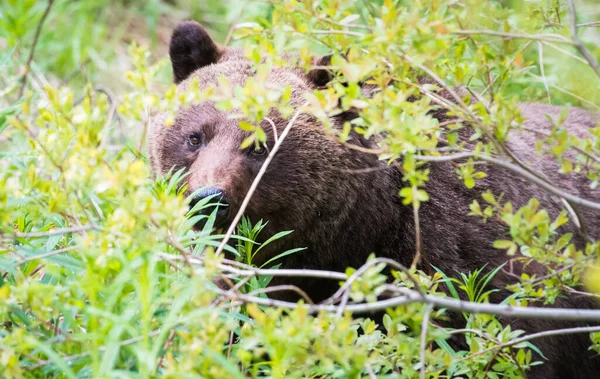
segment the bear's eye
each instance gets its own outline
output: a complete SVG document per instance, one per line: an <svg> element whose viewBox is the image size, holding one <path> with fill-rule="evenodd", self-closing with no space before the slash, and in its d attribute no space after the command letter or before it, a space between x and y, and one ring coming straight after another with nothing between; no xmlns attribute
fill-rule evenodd
<svg viewBox="0 0 600 379"><path fill-rule="evenodd" d="M188 138L188 142L191 146L195 146L195 147L200 145L202 141L200 136L193 134L195 135L190 135Z"/></svg>
<svg viewBox="0 0 600 379"><path fill-rule="evenodd" d="M259 145L255 145L251 148L250 153L254 155L259 156L263 155L267 153L267 149L264 144L257 144Z"/></svg>

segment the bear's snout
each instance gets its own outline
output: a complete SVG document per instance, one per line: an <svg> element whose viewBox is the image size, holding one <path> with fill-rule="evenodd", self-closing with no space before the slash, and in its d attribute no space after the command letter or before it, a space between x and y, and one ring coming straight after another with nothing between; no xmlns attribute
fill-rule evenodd
<svg viewBox="0 0 600 379"><path fill-rule="evenodd" d="M224 227L229 222L230 210L230 205L228 197L222 189L210 187L197 191L193 191L196 193L189 203L190 211L195 215L202 215L206 216L199 220L196 224L196 228L202 229L211 215L215 214L214 227L219 228Z"/></svg>

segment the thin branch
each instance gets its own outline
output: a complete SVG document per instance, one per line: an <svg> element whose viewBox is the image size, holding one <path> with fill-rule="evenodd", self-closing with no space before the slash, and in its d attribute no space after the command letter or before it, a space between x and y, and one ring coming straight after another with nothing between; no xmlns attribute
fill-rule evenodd
<svg viewBox="0 0 600 379"><path fill-rule="evenodd" d="M567 292L579 295L589 297L600 298L600 294L591 293L587 292L579 291L565 285L560 286Z"/></svg>
<svg viewBox="0 0 600 379"><path fill-rule="evenodd" d="M120 117L117 112L118 104L119 103L115 95L109 88L102 86L95 86L93 90L97 92L103 93L107 98L109 102L110 106L107 118L103 127L102 131L106 132L112 123L116 115L118 122L120 128L121 138L122 142L128 139L123 127ZM104 148L109 139L108 134L102 139L100 147L101 149Z"/></svg>
<svg viewBox="0 0 600 379"><path fill-rule="evenodd" d="M14 266L15 268L25 263L36 260L46 258L74 250L78 248L78 246L70 246L63 248L52 251L46 253L28 257L22 259L16 262L15 262Z"/></svg>
<svg viewBox="0 0 600 379"><path fill-rule="evenodd" d="M578 29L580 27L600 27L600 21L593 21L595 22L591 22L579 24L577 24Z"/></svg>
<svg viewBox="0 0 600 379"><path fill-rule="evenodd" d="M242 276L264 276L262 275L277 277L291 277L314 278L334 280L344 280L348 279L347 275L343 273L330 271L321 270L299 269L257 269L241 270L222 264L217 266L223 270Z"/></svg>
<svg viewBox="0 0 600 379"><path fill-rule="evenodd" d="M419 208L413 202L413 214L415 229L415 255L410 268L415 269L421 260L421 238L420 225L419 212ZM416 186L413 186L413 192L416 192Z"/></svg>
<svg viewBox="0 0 600 379"><path fill-rule="evenodd" d="M571 194L561 189L554 186L521 168L503 160L483 155L476 154L472 152L463 152L457 154L442 156L416 156L416 160L438 162L449 161L473 157L492 163L509 170L536 185L555 195L563 198L575 204L592 209L600 210L600 203L594 202Z"/></svg>
<svg viewBox="0 0 600 379"><path fill-rule="evenodd" d="M538 45L539 65L540 71L542 76L542 80L545 87L548 99L548 104L551 104L550 90L549 89L547 78L545 74L544 64L543 53L543 45L541 41L538 41Z"/></svg>
<svg viewBox="0 0 600 379"><path fill-rule="evenodd" d="M535 333L519 338L513 340L505 343L499 344L477 352L461 359L461 361L467 359L495 350L499 350L536 339L553 336L559 335L563 335L583 333L589 333L600 332L600 326L588 326L586 327L580 327L560 329L550 330Z"/></svg>
<svg viewBox="0 0 600 379"><path fill-rule="evenodd" d="M433 305L430 304L426 310L422 321L420 354L420 379L426 379L426 355L427 333L429 325L429 321L431 314L433 310Z"/></svg>
<svg viewBox="0 0 600 379"><path fill-rule="evenodd" d="M344 310L353 313L367 313L380 311L413 303L431 304L437 309L445 308L453 311L502 316L511 318L545 320L595 321L600 321L600 310L552 308L548 307L532 307L512 306L504 304L476 303L426 294L424 298L415 291L405 288L397 288L399 296L392 298L364 304L350 304ZM310 305L304 304L300 305L292 302L261 298L242 294L236 295L217 289L217 293L239 303L254 303L258 305L295 309L301 306L306 308L309 313L315 314L322 311L335 313L338 306L323 304Z"/></svg>
<svg viewBox="0 0 600 379"><path fill-rule="evenodd" d="M307 293L298 287L293 285L279 285L273 286L258 289L249 293L249 295L254 296L263 293L269 293L283 291L291 291L295 292L301 296L309 305L314 305L314 303Z"/></svg>
<svg viewBox="0 0 600 379"><path fill-rule="evenodd" d="M529 285L535 285L535 284L545 280L553 277L561 273L562 272L569 270L573 268L574 264L570 264L557 270L549 274L542 276L541 277L532 279L524 283L524 284Z"/></svg>
<svg viewBox="0 0 600 379"><path fill-rule="evenodd" d="M233 34L240 19L245 9L247 2L242 2L239 10L234 19L231 23L229 28L228 33L223 43L223 46L228 46L231 41Z"/></svg>
<svg viewBox="0 0 600 379"><path fill-rule="evenodd" d="M592 153L585 150L576 145L573 145L569 147L584 155L591 160L595 161L595 163L599 163L600 165L600 157L597 156ZM537 130L526 126L521 124L522 125L518 125L518 128L535 134L549 138L552 138L552 135L549 133L541 130Z"/></svg>
<svg viewBox="0 0 600 379"><path fill-rule="evenodd" d="M333 167L334 170L345 173L352 174L362 174L376 172L387 170L390 168L388 165L378 165L380 166L362 168L360 169L353 169L341 168Z"/></svg>
<svg viewBox="0 0 600 379"><path fill-rule="evenodd" d="M325 22L331 25L346 28L353 28L364 29L372 33L372 29L371 26L352 23L342 23L336 22L328 18L320 16L309 11L299 8L297 8L293 11L302 13L308 16L312 19L317 19L321 21Z"/></svg>
<svg viewBox="0 0 600 379"><path fill-rule="evenodd" d="M370 364L369 363L365 363L365 369L369 375L369 378L372 379L377 379L377 377L374 372Z"/></svg>
<svg viewBox="0 0 600 379"><path fill-rule="evenodd" d="M328 299L322 303L329 304L335 302L339 297L343 295L345 291L349 291L350 288L354 282L372 266L381 263L383 263L407 274L409 280L413 283L415 287L415 291L422 296L426 296L425 295L420 288L419 284L410 273L410 270L401 264L393 260L388 258L379 257L371 260L367 262L351 275L335 294Z"/></svg>
<svg viewBox="0 0 600 379"><path fill-rule="evenodd" d="M17 232L13 235L18 238L35 238L48 237L62 234L71 233L76 233L89 230L101 230L101 228L97 226L93 225L83 225L85 226L56 229L48 231L42 232Z"/></svg>
<svg viewBox="0 0 600 379"><path fill-rule="evenodd" d="M529 341L540 338L559 335L577 334L582 333L591 333L600 332L600 326L588 326L586 327L579 327L549 330L531 334L514 340L503 344L503 347L512 346L520 343Z"/></svg>
<svg viewBox="0 0 600 379"><path fill-rule="evenodd" d="M163 346L164 354L161 354L156 366L156 370L159 370L163 363L166 353L167 350L171 344L175 336L176 331L174 327L169 333L169 335L166 341Z"/></svg>
<svg viewBox="0 0 600 379"><path fill-rule="evenodd" d="M345 274L340 272L321 270L299 269L260 269L237 262L225 259L223 259L224 264L216 265L221 270L238 276L249 277L267 276L280 277L292 277L315 278L333 280L347 280L348 276ZM184 256L162 253L158 253L163 259L167 258L174 261L180 260L184 260ZM190 262L193 264L203 264L203 257L199 256L189 256ZM241 267L240 269L231 266L234 265Z"/></svg>
<svg viewBox="0 0 600 379"><path fill-rule="evenodd" d="M276 142L273 148L266 159L248 191L234 219L230 225L221 243L216 251L217 255L221 253L230 239L246 208L259 183L264 175L270 163L279 149L293 125L301 113L300 108L292 117L285 128L280 137Z"/></svg>
<svg viewBox="0 0 600 379"><path fill-rule="evenodd" d="M551 34L542 34L536 35L516 33L499 32L495 31L487 30L460 30L451 32L451 34L462 35L488 35L501 37L505 39L524 39L540 41L560 43L574 45L575 43L564 37L559 35Z"/></svg>
<svg viewBox="0 0 600 379"><path fill-rule="evenodd" d="M316 278L338 280L347 280L348 278L347 274L332 271L301 269L256 269L252 268L245 270L238 270L226 265L218 265L219 268L226 270L237 275L246 276L257 276L266 275L270 276L293 277Z"/></svg>
<svg viewBox="0 0 600 379"><path fill-rule="evenodd" d="M425 304L431 304L437 309L446 308L454 311L487 314L517 318L586 321L600 321L600 310L580 309L571 309L544 307L528 307L512 306L504 304L491 304L470 302L426 294L422 294L417 291L403 287L397 287L393 289L399 296L366 304L351 304L346 306L345 310L354 313L361 313L385 310L385 309L417 302L421 302ZM241 276L258 276L262 275L292 277L306 277L341 280L349 279L347 275L341 272L314 270L288 269L264 269L242 270L222 264L217 267L224 271L228 271ZM243 303L255 303L259 305L272 306L293 309L299 307L297 303L262 298L218 289L214 289L217 293L231 300ZM334 304L321 304L312 305L302 304L312 313L323 311L335 313L338 307ZM201 257L194 256L189 259L194 264L203 264ZM183 260L182 256L159 253L174 260ZM376 258L366 263L372 262L378 259L386 262L393 261L395 266L400 264L390 259ZM409 279L416 280L409 275ZM365 264L359 270L363 270Z"/></svg>
<svg viewBox="0 0 600 379"><path fill-rule="evenodd" d="M275 141L276 140L278 140L278 134L276 126L274 122L271 118L267 117L264 117L264 118L271 126Z"/></svg>
<svg viewBox="0 0 600 379"><path fill-rule="evenodd" d="M548 46L582 63L586 63L587 65L587 61L584 59L560 47L550 42L544 41L540 42L546 46Z"/></svg>
<svg viewBox="0 0 600 379"><path fill-rule="evenodd" d="M351 291L349 287L345 292L343 292L342 298L339 305L338 305L336 313L336 318L341 318L343 314L343 312L346 306L349 299ZM329 329L333 331L334 325L335 324L331 324Z"/></svg>
<svg viewBox="0 0 600 379"><path fill-rule="evenodd" d="M309 31L309 33L316 34L336 34L354 36L359 37L363 37L366 35L365 34L358 32L346 30L336 30L333 29L329 30L313 30Z"/></svg>
<svg viewBox="0 0 600 379"><path fill-rule="evenodd" d="M18 98L22 97L27 82L27 78L34 55L35 51L43 25L50 12L51 8L54 3L54 0L48 0L48 4L37 26L35 33L33 42L26 64L25 68L25 72L21 80L21 85L18 94Z"/></svg>
<svg viewBox="0 0 600 379"><path fill-rule="evenodd" d="M184 246L183 246L175 239L170 236L169 236L165 238L165 242L174 248L180 253L189 269L190 277L194 277L195 273L193 265L191 264L190 257L190 252L186 250ZM168 234L172 234L170 230Z"/></svg>
<svg viewBox="0 0 600 379"><path fill-rule="evenodd" d="M567 0L568 12L569 16L570 32L572 40L574 45L581 54L586 60L591 68L595 71L599 78L600 76L600 66L598 62L592 55L590 52L579 38L577 34L577 26L576 19L577 17L575 5L573 0Z"/></svg>
<svg viewBox="0 0 600 379"><path fill-rule="evenodd" d="M447 84L447 83L431 70L427 67L414 61L413 59L402 53L398 54L409 63L415 67L423 71L448 92L452 98L458 105L462 107L462 111L467 113L474 119L476 119L475 115L471 111L467 105L465 104L463 100L454 89Z"/></svg>

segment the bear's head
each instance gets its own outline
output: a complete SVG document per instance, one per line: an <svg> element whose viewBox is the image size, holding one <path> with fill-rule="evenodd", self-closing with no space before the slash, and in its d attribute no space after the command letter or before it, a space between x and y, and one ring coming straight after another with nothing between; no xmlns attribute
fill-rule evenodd
<svg viewBox="0 0 600 379"><path fill-rule="evenodd" d="M363 170L381 165L376 156L348 148L326 134L324 129L314 116L301 113L294 122L289 132L264 174L244 213L252 222L269 221L261 236L263 240L280 231L295 230L292 234L262 252L256 263L260 263L287 248L307 247L300 265L307 267L325 266L325 261L338 260L344 264L350 264L349 258L335 256L339 246L352 243L348 236L362 238L358 230L375 228L370 216L381 217L383 210L372 209L379 201L382 205L397 193L395 189L389 193L391 179L376 171ZM214 102L206 101L178 109L173 125L166 126L161 115L154 117L149 135L149 155L154 174L163 174L172 169L186 169L190 174L185 178L189 194L204 187L198 198L215 194L220 204L228 204L218 210L216 223L218 227L227 227L232 221L269 152L290 121L274 109L260 125L267 135L266 146L257 148L253 145L245 149L239 147L250 133L239 128L240 119L231 118L231 113L217 109ZM187 89L192 78L198 79L201 90L218 85L220 76L225 76L232 85L242 85L255 74L251 63L240 49L219 47L200 25L194 22L184 22L175 29L170 44L170 54L175 80L181 90ZM305 102L305 94L327 83L329 76L322 68L308 72L294 67L275 68L268 76L267 85L279 87L291 86L292 92L290 104L298 110ZM331 118L333 128L341 128L351 115L343 113ZM351 137L355 144L370 148L370 142L353 133ZM317 250L319 257L305 256Z"/></svg>

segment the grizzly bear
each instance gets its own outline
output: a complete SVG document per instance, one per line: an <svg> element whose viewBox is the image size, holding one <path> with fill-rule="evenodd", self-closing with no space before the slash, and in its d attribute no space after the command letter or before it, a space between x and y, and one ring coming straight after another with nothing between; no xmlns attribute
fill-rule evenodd
<svg viewBox="0 0 600 379"><path fill-rule="evenodd" d="M331 138L312 115L300 114L260 182L244 213L252 222L269 221L262 234L264 238L286 229L294 232L263 249L254 263L259 265L280 252L301 246L306 250L282 258L282 267L289 268L338 270L361 266L371 253L393 259L409 267L415 252L415 226L412 207L404 205L398 193L404 185L400 171L371 153L347 147ZM216 222L221 227L230 224L274 142L274 127L279 136L289 121L273 110L269 116L275 127L266 121L261 125L267 135L267 149L251 147L240 150L241 143L248 135L228 113L217 109L213 102L206 101L178 109L173 126L164 125L165 116L157 115L153 120L148 142L150 163L155 174L163 174L174 168L187 170L186 184L190 193L200 188L207 188L198 198L217 195L221 204ZM485 266L491 270L509 261L504 251L492 247L495 240L506 239L506 228L493 220L482 222L479 218L467 216L470 203L488 188L519 208L535 196L554 218L564 207L561 200L502 167L486 164L487 177L479 181L474 189L467 189L450 162L429 163L430 180L426 187L430 198L420 208L421 249L423 253L422 269L429 272L433 265L447 274L466 273ZM251 63L239 48L224 48L216 44L199 24L185 21L175 29L169 46L175 81L181 90L187 89L191 78L198 78L201 89L218 85L218 76L225 76L233 85L242 85L255 74ZM534 341L548 360L530 373L532 378L593 378L600 374L600 358L588 349L591 342L587 333L542 338ZM550 179L553 184L575 195L600 202L600 191L592 191L587 183L559 174L556 164L535 154L536 132L514 133L506 144L530 167ZM274 86L292 86L291 106L298 107L304 103L304 94L326 84L328 76L321 68L307 73L300 68L274 68L267 81ZM521 112L529 129L543 131L552 127L548 117L556 119L562 109L553 106L536 104L522 104ZM300 286L315 302L328 298L339 286L336 282L305 278L279 280ZM597 124L597 116L581 109L571 108L564 125L577 135L584 136ZM547 321L505 320L513 326L531 332L584 324ZM600 237L600 212L582 207L578 210L590 236ZM502 290L494 294L492 301L500 301L510 294L503 288L516 279L502 269L494 278L492 285ZM596 305L589 299L563 297L554 306L592 308ZM350 143L367 148L377 148L376 142L352 131ZM346 112L331 118L331 124L337 128L358 115ZM585 238L573 222L563 228L572 233L576 243L583 247Z"/></svg>

